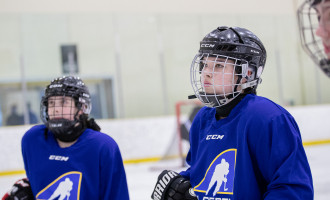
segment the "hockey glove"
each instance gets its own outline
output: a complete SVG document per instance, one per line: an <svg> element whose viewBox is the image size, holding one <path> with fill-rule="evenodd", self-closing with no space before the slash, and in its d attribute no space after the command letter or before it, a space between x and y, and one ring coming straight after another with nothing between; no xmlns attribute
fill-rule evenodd
<svg viewBox="0 0 330 200"><path fill-rule="evenodd" d="M33 194L31 189L30 184L27 178L23 178L23 179L18 180L12 187L10 191L5 194L2 198L2 200L34 200Z"/></svg>
<svg viewBox="0 0 330 200"><path fill-rule="evenodd" d="M153 192L152 193L151 198L154 200L198 200L195 194L194 193L189 180L183 177L179 174L176 172L169 170L164 170L158 177L158 179L155 187Z"/></svg>

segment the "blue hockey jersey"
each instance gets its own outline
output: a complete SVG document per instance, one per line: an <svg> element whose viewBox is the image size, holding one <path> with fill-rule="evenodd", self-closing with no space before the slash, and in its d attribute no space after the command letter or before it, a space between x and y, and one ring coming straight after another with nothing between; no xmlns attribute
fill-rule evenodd
<svg viewBox="0 0 330 200"><path fill-rule="evenodd" d="M47 140L44 133L46 127L43 125L36 125L26 132L22 139L22 152L26 173L31 185L36 200L47 199L93 200L129 200L127 183L121 155L118 147L115 141L109 136L103 133L87 128L73 145L67 148L60 148L56 140L51 132L47 132Z"/></svg>
<svg viewBox="0 0 330 200"><path fill-rule="evenodd" d="M196 194L200 200L259 200L263 199L268 200L272 199L309 200L313 200L313 186L311 172L303 146L299 129L294 119L285 109L265 98L250 94L242 99L234 108L231 112L228 117L217 121L215 118L216 110L213 108L203 107L196 116L192 124L190 131L190 142L191 146L186 161L191 166L180 174L189 179Z"/></svg>

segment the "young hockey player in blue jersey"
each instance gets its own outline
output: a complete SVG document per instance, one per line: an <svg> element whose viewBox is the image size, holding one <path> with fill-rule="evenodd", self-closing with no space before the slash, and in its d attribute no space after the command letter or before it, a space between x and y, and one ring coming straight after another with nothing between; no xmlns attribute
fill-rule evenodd
<svg viewBox="0 0 330 200"><path fill-rule="evenodd" d="M90 94L87 87L80 78L69 76L55 79L46 87L44 96L41 102L41 115L44 125L36 125L26 132L22 139L22 152L27 178L19 181L15 184L12 190L5 195L4 200L18 199L19 200L47 199L51 200L59 199L82 200L129 200L127 182L122 159L117 143L109 136L100 132L100 128L93 119L88 117L91 110L91 101Z"/></svg>
<svg viewBox="0 0 330 200"><path fill-rule="evenodd" d="M204 37L200 44L200 48L191 65L191 82L195 95L205 106L197 113L190 130L190 148L186 160L190 167L179 174L170 170L165 170L160 174L152 195L153 200L181 200L185 199L194 200L268 200L272 199L313 200L313 186L311 172L303 146L298 126L293 118L285 109L268 99L256 95L256 88L261 81L261 77L266 61L266 51L262 43L256 35L246 29L237 27L219 27Z"/></svg>
<svg viewBox="0 0 330 200"><path fill-rule="evenodd" d="M301 35L301 41L304 49L307 53L326 75L330 78L330 16L330 0L305 0L305 2L299 7L298 12L298 16L299 28ZM318 24L318 26L315 25Z"/></svg>

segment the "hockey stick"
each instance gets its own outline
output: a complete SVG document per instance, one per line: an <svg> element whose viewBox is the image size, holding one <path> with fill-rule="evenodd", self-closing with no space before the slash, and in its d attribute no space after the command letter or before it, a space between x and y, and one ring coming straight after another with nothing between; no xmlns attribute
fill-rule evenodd
<svg viewBox="0 0 330 200"><path fill-rule="evenodd" d="M224 185L224 191L227 191L229 189L227 188L226 187L227 180ZM226 175L223 177L226 178Z"/></svg>

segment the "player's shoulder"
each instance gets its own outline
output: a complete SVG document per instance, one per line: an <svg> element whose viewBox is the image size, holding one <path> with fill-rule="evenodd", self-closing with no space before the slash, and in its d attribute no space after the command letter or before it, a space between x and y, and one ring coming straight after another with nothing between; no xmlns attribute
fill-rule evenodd
<svg viewBox="0 0 330 200"><path fill-rule="evenodd" d="M31 144L36 145L44 142L45 140L44 141L45 136L44 135L46 127L45 125L36 125L30 128L30 129L26 131L21 140L22 144L22 146L28 145L31 146Z"/></svg>
<svg viewBox="0 0 330 200"><path fill-rule="evenodd" d="M43 134L46 128L46 126L42 124L38 125L36 125L27 130L24 135L23 138L30 138L30 137L34 138L39 136L43 136Z"/></svg>
<svg viewBox="0 0 330 200"><path fill-rule="evenodd" d="M204 119L209 117L207 116L210 116L212 118L213 118L216 111L216 109L211 107L203 106L205 107L202 107L196 115L197 116L198 116Z"/></svg>
<svg viewBox="0 0 330 200"><path fill-rule="evenodd" d="M102 132L97 131L90 129L86 129L86 131L80 136L82 140L81 141L80 145L84 146L88 145L91 151L96 151L100 153L100 155L107 157L109 156L113 158L118 156L120 153L119 147L116 141L109 135Z"/></svg>
<svg viewBox="0 0 330 200"><path fill-rule="evenodd" d="M270 118L276 117L282 115L290 115L290 113L284 108L278 104L271 100L265 97L255 95L251 94L248 94L244 99L245 104L243 103L244 108L245 112L244 113L253 115L253 116L262 118L267 117L272 117Z"/></svg>
<svg viewBox="0 0 330 200"><path fill-rule="evenodd" d="M113 147L117 147L118 146L115 140L109 135L105 133L98 131L90 129L86 129L85 133L81 136L86 137L86 141L88 141L90 143L94 143L96 145L100 145L100 146L104 145L108 145Z"/></svg>

